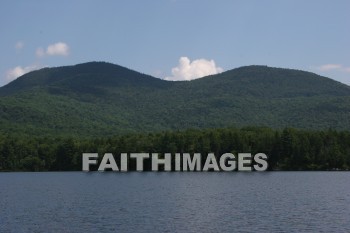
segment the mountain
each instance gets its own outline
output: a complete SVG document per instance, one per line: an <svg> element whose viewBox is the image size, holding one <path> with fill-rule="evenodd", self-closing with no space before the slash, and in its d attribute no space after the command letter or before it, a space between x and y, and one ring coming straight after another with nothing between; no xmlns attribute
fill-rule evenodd
<svg viewBox="0 0 350 233"><path fill-rule="evenodd" d="M350 129L350 87L325 77L303 71L262 66L246 66L196 80L176 82L162 80L113 64L102 62L91 62L72 66L46 68L23 75L0 89L0 130L2 134L52 135L104 136L136 132L153 132L163 130L176 130L190 128L206 128L236 126L267 126L275 128L292 127L310 129Z"/></svg>

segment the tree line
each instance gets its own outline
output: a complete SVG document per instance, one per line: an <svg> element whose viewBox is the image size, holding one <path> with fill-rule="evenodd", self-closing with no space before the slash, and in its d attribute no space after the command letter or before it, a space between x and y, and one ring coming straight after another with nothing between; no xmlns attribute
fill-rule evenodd
<svg viewBox="0 0 350 233"><path fill-rule="evenodd" d="M55 138L49 137L33 137L4 135L0 136L0 171L80 171L82 164L82 154L87 152L98 153L101 157L106 153L117 155L121 153L200 153L204 155L211 153L218 155L226 153L232 153L236 155L240 153L264 153L268 155L269 170L350 170L350 132L330 130L316 131L287 128L280 130L262 127L246 127L244 128L227 128L198 130L192 129L181 131L168 131L156 133L122 135L111 137L92 138L62 137Z"/></svg>

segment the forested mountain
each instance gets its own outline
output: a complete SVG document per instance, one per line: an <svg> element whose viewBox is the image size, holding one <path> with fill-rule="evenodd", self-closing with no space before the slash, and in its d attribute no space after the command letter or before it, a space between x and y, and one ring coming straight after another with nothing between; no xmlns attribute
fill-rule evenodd
<svg viewBox="0 0 350 233"><path fill-rule="evenodd" d="M262 66L251 66L243 67L195 80L176 82L161 80L117 65L101 62L91 62L73 66L46 68L26 74L5 86L0 88L0 130L3 135L11 134L18 135L51 135L88 137L116 135L137 132L147 132L167 130L178 130L190 128L203 128L255 126L266 126L274 128L291 127L309 129L350 129L350 87L330 79L308 72Z"/></svg>

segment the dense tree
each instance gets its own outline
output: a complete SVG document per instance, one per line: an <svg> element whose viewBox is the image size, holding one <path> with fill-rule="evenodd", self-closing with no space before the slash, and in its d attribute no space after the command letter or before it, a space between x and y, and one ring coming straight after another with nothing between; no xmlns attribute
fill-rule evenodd
<svg viewBox="0 0 350 233"><path fill-rule="evenodd" d="M18 171L23 170L27 171L64 170L81 170L81 158L83 152L98 152L101 157L105 153L112 153L116 155L121 153L144 152L150 153L154 152L165 153L201 153L205 157L207 153L213 152L217 156L230 152L235 154L245 152L254 154L260 152L267 154L269 158L269 170L348 170L350 166L350 132L329 130L323 131L311 131L288 128L277 130L261 127L246 127L241 129L235 128L211 129L200 130L168 131L159 133L139 134L132 134L109 137L93 138L95 139L62 137L54 138L29 138L25 136L0 137L0 171ZM150 164L145 164L148 169Z"/></svg>

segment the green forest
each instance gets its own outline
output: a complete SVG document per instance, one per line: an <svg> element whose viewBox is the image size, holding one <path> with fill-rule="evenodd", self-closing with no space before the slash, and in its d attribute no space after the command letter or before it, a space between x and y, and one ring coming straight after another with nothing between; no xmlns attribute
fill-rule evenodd
<svg viewBox="0 0 350 233"><path fill-rule="evenodd" d="M0 88L0 133L32 136L41 135L49 136L96 137L112 136L121 134L184 130L191 128L198 129L255 126L264 126L281 129L288 127L321 130L330 128L340 130L350 130L350 87L330 79L305 71L258 66L241 67L218 74L190 81L171 82L145 75L120 66L101 62L91 62L74 66L46 68L26 74L5 86Z"/></svg>
<svg viewBox="0 0 350 233"><path fill-rule="evenodd" d="M46 68L28 73L0 88L0 171L81 171L82 153L113 153L116 157L121 153L202 153L202 158L208 153L213 153L217 156L227 153L264 153L268 155L269 170L349 170L350 163L350 87L325 77L305 71L259 66L246 66L190 81L170 82L137 72L121 66L103 62L91 62L72 66Z"/></svg>
<svg viewBox="0 0 350 233"><path fill-rule="evenodd" d="M98 153L101 157L106 153L113 153L116 157L121 153L143 152L148 153L200 153L204 156L209 153L215 153L215 155L221 155L229 152L234 154L241 153L264 153L268 155L269 170L348 170L350 166L350 131L320 130L304 130L289 128L279 130L263 127L246 127L242 128L198 129L190 129L182 131L167 131L156 133L130 134L120 136L82 139L83 138L52 137L0 136L0 171L81 171L82 161L82 153Z"/></svg>

